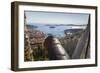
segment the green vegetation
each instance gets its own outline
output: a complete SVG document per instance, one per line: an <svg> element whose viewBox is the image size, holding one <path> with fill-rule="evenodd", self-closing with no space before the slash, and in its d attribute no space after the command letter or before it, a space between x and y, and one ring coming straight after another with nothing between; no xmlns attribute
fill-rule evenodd
<svg viewBox="0 0 100 73"><path fill-rule="evenodd" d="M45 48L37 47L39 48L34 48L36 49L32 48L33 50L33 53L34 61L39 61L48 60L49 58L48 57L48 53L46 49Z"/></svg>

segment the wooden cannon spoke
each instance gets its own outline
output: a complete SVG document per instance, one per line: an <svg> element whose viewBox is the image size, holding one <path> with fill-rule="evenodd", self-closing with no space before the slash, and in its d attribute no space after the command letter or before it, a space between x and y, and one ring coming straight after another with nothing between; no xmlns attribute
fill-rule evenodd
<svg viewBox="0 0 100 73"><path fill-rule="evenodd" d="M82 52L84 49L86 54L87 52L89 48L88 49L89 44L89 40L90 36L89 38L90 32L90 14L89 16L89 21L88 19L87 29L86 27L85 31L80 38L75 49L74 53L72 55L72 59L80 59L80 57L82 53ZM86 57L85 56L85 58L86 58Z"/></svg>

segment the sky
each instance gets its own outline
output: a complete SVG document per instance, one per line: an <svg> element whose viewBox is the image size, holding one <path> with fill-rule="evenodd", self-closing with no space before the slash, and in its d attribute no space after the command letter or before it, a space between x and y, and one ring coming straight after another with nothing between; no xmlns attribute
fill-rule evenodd
<svg viewBox="0 0 100 73"><path fill-rule="evenodd" d="M26 18L26 22L27 24L34 23L48 24L78 24L76 25L80 24L84 25L82 24L87 24L88 22L88 20L89 14L77 13L69 13L65 12L67 13L61 12L44 12L40 11L42 12L38 11L25 11Z"/></svg>

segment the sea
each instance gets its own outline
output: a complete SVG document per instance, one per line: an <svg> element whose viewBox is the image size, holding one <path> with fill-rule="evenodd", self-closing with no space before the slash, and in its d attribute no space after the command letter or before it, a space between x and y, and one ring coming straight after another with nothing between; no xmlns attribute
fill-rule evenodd
<svg viewBox="0 0 100 73"><path fill-rule="evenodd" d="M72 24L41 24L37 23L39 24L35 23L31 23L27 25L31 25L33 29L41 31L46 34L48 35L52 35L58 37L64 37L65 35L64 30L71 29L85 29L86 28L86 24L85 26Z"/></svg>

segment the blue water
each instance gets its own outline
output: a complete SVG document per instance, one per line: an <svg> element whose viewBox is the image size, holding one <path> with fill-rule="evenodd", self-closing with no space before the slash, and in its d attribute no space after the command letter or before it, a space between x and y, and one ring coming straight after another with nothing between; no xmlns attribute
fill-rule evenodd
<svg viewBox="0 0 100 73"><path fill-rule="evenodd" d="M31 24L29 25L33 25L37 27L38 28L34 28L34 29L39 30L43 32L48 35L52 34L53 35L57 37L64 37L65 36L64 31L64 30L69 29L81 29L79 28L84 29L87 27L85 26L69 26L61 25L57 26L56 24L50 24L52 25L48 24L50 25L46 24Z"/></svg>

